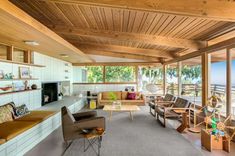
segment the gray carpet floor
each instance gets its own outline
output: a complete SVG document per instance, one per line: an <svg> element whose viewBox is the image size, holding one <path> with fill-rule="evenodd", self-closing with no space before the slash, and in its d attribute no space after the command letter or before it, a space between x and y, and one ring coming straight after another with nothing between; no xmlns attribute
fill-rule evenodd
<svg viewBox="0 0 235 156"><path fill-rule="evenodd" d="M170 128L163 128L148 112L147 108L142 106L141 111L134 113L134 120L132 121L130 120L129 113L114 113L111 121L107 120L106 123L107 127L105 136L103 138L101 152L101 156L199 156L203 155L200 151L193 146L193 145L174 129ZM68 149L64 154L66 156L91 156L95 155L94 151L90 148L87 152L83 152L83 139L74 141ZM98 111L99 115L103 115L107 117L108 113L101 110Z"/></svg>

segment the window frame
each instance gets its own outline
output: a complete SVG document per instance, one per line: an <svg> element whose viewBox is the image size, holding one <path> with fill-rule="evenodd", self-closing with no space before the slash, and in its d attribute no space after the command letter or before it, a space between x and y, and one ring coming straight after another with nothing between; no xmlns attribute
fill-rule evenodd
<svg viewBox="0 0 235 156"><path fill-rule="evenodd" d="M97 65L104 68L102 68L103 78L103 82L92 83L86 82L88 83L84 82L76 82L72 84L91 84L89 85L96 84L137 84L138 82L138 66L136 65L129 65L131 66L125 65ZM134 69L134 73L135 77L134 81L126 82L122 81L124 82L107 82L106 79L106 67L109 66L122 66L133 67ZM88 65L84 67L93 66L97 66L95 65Z"/></svg>

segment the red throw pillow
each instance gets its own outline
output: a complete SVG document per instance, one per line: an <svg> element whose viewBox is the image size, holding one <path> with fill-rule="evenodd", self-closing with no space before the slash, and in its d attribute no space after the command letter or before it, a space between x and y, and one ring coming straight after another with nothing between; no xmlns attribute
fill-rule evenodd
<svg viewBox="0 0 235 156"><path fill-rule="evenodd" d="M130 93L128 92L127 96L127 100L135 100L136 97L136 93Z"/></svg>

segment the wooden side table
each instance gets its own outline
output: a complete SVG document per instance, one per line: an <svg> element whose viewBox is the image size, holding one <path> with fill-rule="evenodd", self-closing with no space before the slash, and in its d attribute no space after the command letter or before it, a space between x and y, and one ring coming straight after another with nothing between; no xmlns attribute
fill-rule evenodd
<svg viewBox="0 0 235 156"><path fill-rule="evenodd" d="M105 130L101 129L103 130L99 130L95 129L89 133L86 134L86 133L83 134L84 140L84 152L85 152L91 147L96 154L98 156L100 156L100 150L101 146L102 138L105 133ZM97 145L97 149L98 148L96 151L95 146L96 145ZM86 147L86 142L88 142L88 144Z"/></svg>
<svg viewBox="0 0 235 156"><path fill-rule="evenodd" d="M181 133L187 128L189 128L189 124L188 113L185 109L183 110L184 109L180 110L174 110L175 113L183 115L182 116L182 123L181 124L177 129L178 132Z"/></svg>
<svg viewBox="0 0 235 156"><path fill-rule="evenodd" d="M201 132L201 145L207 149L208 151L212 151L214 149L219 149L223 150L227 152L230 152L230 140L228 139L224 136L218 136L217 140L216 137L216 136L210 134L210 132L209 132L204 129L202 129Z"/></svg>

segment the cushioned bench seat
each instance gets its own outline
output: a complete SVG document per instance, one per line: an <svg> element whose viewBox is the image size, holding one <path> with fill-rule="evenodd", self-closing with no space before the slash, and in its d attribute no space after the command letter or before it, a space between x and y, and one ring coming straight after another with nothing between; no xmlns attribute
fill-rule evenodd
<svg viewBox="0 0 235 156"><path fill-rule="evenodd" d="M6 142L6 140L4 139L0 139L0 145Z"/></svg>
<svg viewBox="0 0 235 156"><path fill-rule="evenodd" d="M0 138L5 139L5 141L7 141L13 138L36 125L54 115L57 112L51 111L31 111L30 113L24 116L14 120L15 121L11 121L5 122L0 124Z"/></svg>
<svg viewBox="0 0 235 156"><path fill-rule="evenodd" d="M57 112L53 111L31 111L30 114L28 114L24 116L17 119L14 120L16 121L36 121L41 122L52 116Z"/></svg>
<svg viewBox="0 0 235 156"><path fill-rule="evenodd" d="M11 121L7 122L0 124L0 138L2 138L6 140L7 141L13 138L27 130L31 128L39 123L38 121Z"/></svg>

